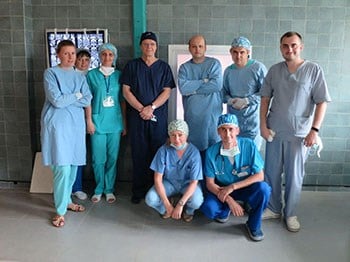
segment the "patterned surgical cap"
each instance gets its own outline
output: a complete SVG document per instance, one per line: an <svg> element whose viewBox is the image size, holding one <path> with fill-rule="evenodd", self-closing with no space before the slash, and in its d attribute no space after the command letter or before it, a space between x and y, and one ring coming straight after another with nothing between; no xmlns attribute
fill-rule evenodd
<svg viewBox="0 0 350 262"><path fill-rule="evenodd" d="M169 137L173 131L180 131L187 135L187 137L189 133L189 129L187 123L183 120L173 120L173 121L169 123L168 127L168 131Z"/></svg>
<svg viewBox="0 0 350 262"><path fill-rule="evenodd" d="M252 47L250 42L246 37L240 36L240 37L233 39L231 46L232 47L242 47L248 50L251 50Z"/></svg>
<svg viewBox="0 0 350 262"><path fill-rule="evenodd" d="M233 114L224 114L219 117L217 126L218 128L222 126L223 125L232 125L238 127L239 127L238 121L237 117Z"/></svg>

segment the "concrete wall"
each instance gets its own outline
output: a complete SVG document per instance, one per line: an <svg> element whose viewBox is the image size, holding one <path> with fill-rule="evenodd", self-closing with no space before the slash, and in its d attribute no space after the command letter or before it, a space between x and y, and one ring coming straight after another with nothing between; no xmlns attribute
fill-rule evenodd
<svg viewBox="0 0 350 262"><path fill-rule="evenodd" d="M285 31L296 30L303 35L305 42L304 57L320 64L324 69L333 101L329 106L325 120L320 132L325 147L320 160L312 156L308 162L305 183L317 186L328 185L339 186L350 185L350 91L349 87L350 79L350 2L346 0L224 0L180 0L176 1L164 0L149 0L147 4L147 29L158 33L160 42L159 57L167 61L167 44L186 44L192 34L201 33L206 36L208 45L229 45L235 36L244 35L250 39L254 47L254 58L260 60L268 67L282 59L279 50L279 38ZM39 130L40 113L44 98L42 78L45 67L45 28L108 28L111 42L118 47L120 56L118 65L121 69L128 60L132 58L132 0L9 0L0 2L0 168L0 180L9 181L31 181L32 163L35 152L40 151ZM120 179L130 179L130 151L124 138L120 155Z"/></svg>

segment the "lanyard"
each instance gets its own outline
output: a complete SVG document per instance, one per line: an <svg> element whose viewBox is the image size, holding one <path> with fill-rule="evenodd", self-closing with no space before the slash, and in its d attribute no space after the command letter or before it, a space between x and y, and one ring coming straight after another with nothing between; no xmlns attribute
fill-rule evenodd
<svg viewBox="0 0 350 262"><path fill-rule="evenodd" d="M106 88L106 92L108 96L110 92L110 76L106 77L105 75L104 79Z"/></svg>

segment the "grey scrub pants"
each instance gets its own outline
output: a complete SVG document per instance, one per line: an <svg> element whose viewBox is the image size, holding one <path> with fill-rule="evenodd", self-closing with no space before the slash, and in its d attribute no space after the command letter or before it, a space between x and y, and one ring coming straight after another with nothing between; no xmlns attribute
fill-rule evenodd
<svg viewBox="0 0 350 262"><path fill-rule="evenodd" d="M271 142L266 142L265 169L265 180L272 188L270 200L268 206L269 209L276 213L281 213L283 205L282 200L282 175L284 172L285 184L284 202L285 206L283 212L285 218L295 216L298 203L299 203L303 180L305 172L305 164L307 157L307 147L304 146L303 142L303 138L297 137L293 137L292 139L284 140L276 138Z"/></svg>

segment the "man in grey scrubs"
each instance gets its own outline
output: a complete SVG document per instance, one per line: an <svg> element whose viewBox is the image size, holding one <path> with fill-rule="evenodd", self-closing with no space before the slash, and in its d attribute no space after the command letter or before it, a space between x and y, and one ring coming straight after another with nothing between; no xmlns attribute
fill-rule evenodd
<svg viewBox="0 0 350 262"><path fill-rule="evenodd" d="M267 139L265 161L265 178L272 188L272 192L269 204L263 215L263 219L280 218L283 210L284 219L288 230L292 232L297 232L301 229L296 213L300 197L305 171L304 167L310 147L317 143L319 130L323 121L327 106L327 103L331 101L323 71L319 65L301 58L301 53L304 47L301 35L296 32L287 32L280 38L280 51L285 61L273 65L268 72L261 90L260 126L262 138ZM282 211L282 172L285 177L284 208Z"/></svg>

